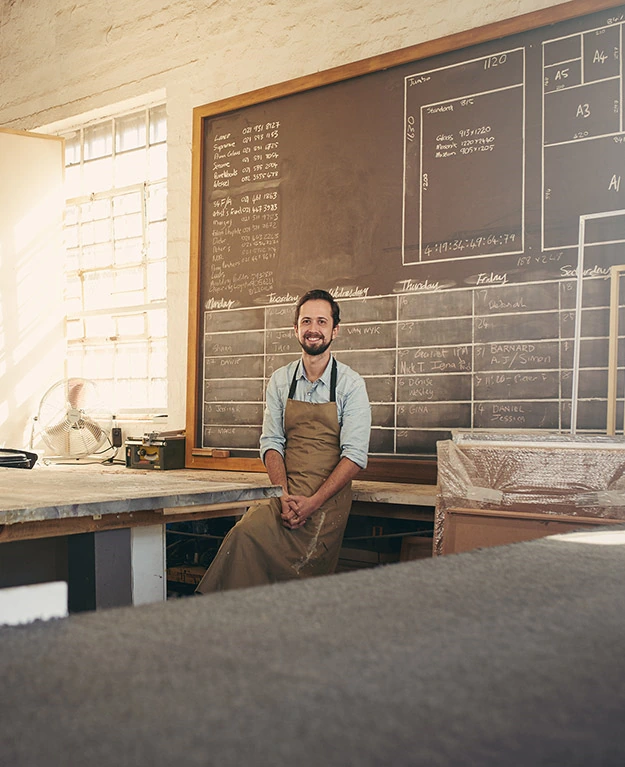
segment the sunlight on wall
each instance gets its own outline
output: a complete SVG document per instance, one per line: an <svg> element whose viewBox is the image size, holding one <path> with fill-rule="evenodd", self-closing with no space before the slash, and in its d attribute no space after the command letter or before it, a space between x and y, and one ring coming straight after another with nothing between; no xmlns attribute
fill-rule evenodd
<svg viewBox="0 0 625 767"><path fill-rule="evenodd" d="M0 304L0 369L3 373L0 379L0 445L11 447L28 447L33 417L37 412L40 398L54 380L64 377L63 293L62 272L63 264L61 230L63 195L63 161L61 140L36 135L0 130L0 208L3 212L0 228Z"/></svg>
<svg viewBox="0 0 625 767"><path fill-rule="evenodd" d="M34 351L42 338L48 334L50 323L59 320L58 304L62 299L63 286L62 275L63 256L59 226L59 187L56 186L46 191L40 200L36 201L14 227L13 239L16 259L14 268L19 342L12 347L12 361L17 364Z"/></svg>
<svg viewBox="0 0 625 767"><path fill-rule="evenodd" d="M2 378L6 373L5 341L3 307L0 302L0 378ZM1 272L2 268L3 254L2 243L0 240L0 274ZM1 421L0 423L0 429L1 427Z"/></svg>
<svg viewBox="0 0 625 767"><path fill-rule="evenodd" d="M2 400L4 401L0 401L0 433L2 433L9 418L9 406L7 400Z"/></svg>
<svg viewBox="0 0 625 767"><path fill-rule="evenodd" d="M4 378L6 371L5 340L3 316L3 307L0 301L0 381ZM0 434L1 434L8 417L8 403L4 400L0 399ZM3 250L1 239L0 242L0 275L2 272Z"/></svg>

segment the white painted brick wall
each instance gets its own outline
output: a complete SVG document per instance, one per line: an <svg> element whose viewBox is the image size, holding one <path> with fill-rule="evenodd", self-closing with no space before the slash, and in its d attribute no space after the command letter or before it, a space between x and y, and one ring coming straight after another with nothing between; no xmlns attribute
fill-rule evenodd
<svg viewBox="0 0 625 767"><path fill-rule="evenodd" d="M166 88L168 119L169 200L168 204L169 274L169 429L185 425L187 312L192 111L196 106L307 74L555 5L553 0L243 0L107 0L106 4L85 0L0 0L0 126L19 129L32 129Z"/></svg>

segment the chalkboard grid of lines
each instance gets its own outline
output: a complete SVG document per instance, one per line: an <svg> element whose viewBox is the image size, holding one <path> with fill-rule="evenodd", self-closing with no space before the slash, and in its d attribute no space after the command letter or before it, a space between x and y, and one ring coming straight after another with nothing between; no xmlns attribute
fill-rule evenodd
<svg viewBox="0 0 625 767"><path fill-rule="evenodd" d="M336 357L364 376L372 406L373 428L370 449L371 455L427 455L435 452L436 441L449 438L453 429L569 431L571 419L571 407L576 280L574 276L557 281L467 287L454 290L341 299L342 321L333 349ZM267 381L274 371L299 356L300 350L293 329L293 304L205 312L204 318L203 447L229 448L234 455L257 455ZM609 312L609 282L601 275L584 279L579 388L579 431L605 432ZM625 343L621 337L619 353L620 392L623 388ZM618 423L622 423L623 402L620 398ZM625 327L625 311L621 302L621 327Z"/></svg>

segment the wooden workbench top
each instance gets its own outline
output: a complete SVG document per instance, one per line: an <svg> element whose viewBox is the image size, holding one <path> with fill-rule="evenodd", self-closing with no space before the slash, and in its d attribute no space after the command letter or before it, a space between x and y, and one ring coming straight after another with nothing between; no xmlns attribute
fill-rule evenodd
<svg viewBox="0 0 625 767"><path fill-rule="evenodd" d="M163 471L129 469L121 465L78 464L74 465L37 464L32 470L1 468L0 473L0 524L137 511L159 508L170 508L252 501L279 495L281 490L271 485L266 473L186 469ZM377 482L354 480L353 497L355 501L413 506L434 506L436 502L436 486Z"/></svg>
<svg viewBox="0 0 625 767"><path fill-rule="evenodd" d="M436 506L437 487L433 485L357 480L352 481L353 501L421 506ZM100 467L109 472L134 472L148 475L161 474L183 477L193 480L235 484L248 483L255 487L270 487L270 480L265 472L240 472L199 469L185 469L171 470L164 472L149 470L133 470L118 466L113 467Z"/></svg>
<svg viewBox="0 0 625 767"><path fill-rule="evenodd" d="M8 524L74 517L121 513L166 508L170 509L221 504L237 504L280 495L282 489L253 479L240 477L227 482L218 477L207 477L204 472L152 471L140 471L98 464L65 466L41 464L30 470L0 468L0 524Z"/></svg>
<svg viewBox="0 0 625 767"><path fill-rule="evenodd" d="M354 501L422 506L436 506L437 487L432 485L356 480L352 481L352 493ZM205 476L215 481L228 482L250 481L259 483L260 486L269 486L269 479L265 473L219 471L196 469L185 469L174 472L188 475L193 478L200 478Z"/></svg>

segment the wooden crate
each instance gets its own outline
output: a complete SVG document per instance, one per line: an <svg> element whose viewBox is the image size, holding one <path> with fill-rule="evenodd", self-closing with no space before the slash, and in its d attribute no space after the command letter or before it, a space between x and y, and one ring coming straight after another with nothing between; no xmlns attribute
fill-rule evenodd
<svg viewBox="0 0 625 767"><path fill-rule="evenodd" d="M167 580L173 582L183 584L196 585L199 583L206 571L206 568L199 566L194 566L186 565L171 567L167 569Z"/></svg>

